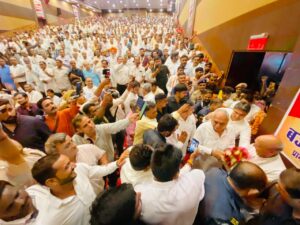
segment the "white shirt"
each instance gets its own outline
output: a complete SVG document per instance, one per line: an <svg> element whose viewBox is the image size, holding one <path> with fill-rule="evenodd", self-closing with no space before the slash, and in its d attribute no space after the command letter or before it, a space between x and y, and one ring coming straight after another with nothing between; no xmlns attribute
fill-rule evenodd
<svg viewBox="0 0 300 225"><path fill-rule="evenodd" d="M60 98L56 95L54 95L52 99L51 97L51 99L56 106L59 106L61 102L61 98Z"/></svg>
<svg viewBox="0 0 300 225"><path fill-rule="evenodd" d="M125 101L124 102L125 113L128 114L130 111L130 103L131 101L135 101L135 103L138 99L138 95L137 95L134 93L130 92L127 97Z"/></svg>
<svg viewBox="0 0 300 225"><path fill-rule="evenodd" d="M180 174L177 179L167 182L160 182L153 180L152 183L136 185L135 190L137 192L141 192L142 210L141 219L148 224L173 225L189 225L193 224L196 214L197 214L199 202L204 198L204 184L205 176L202 170L195 169L184 174Z"/></svg>
<svg viewBox="0 0 300 225"><path fill-rule="evenodd" d="M151 91L143 97L144 102L145 101L149 101L155 103L155 96Z"/></svg>
<svg viewBox="0 0 300 225"><path fill-rule="evenodd" d="M39 92L35 90L33 90L29 93L30 92L26 92L28 96L30 104L31 103L36 103L41 99L43 98L42 94Z"/></svg>
<svg viewBox="0 0 300 225"><path fill-rule="evenodd" d="M63 58L60 54L56 59L59 60L61 60L63 64L64 65L68 67L70 65L70 61L71 59L69 55L65 55Z"/></svg>
<svg viewBox="0 0 300 225"><path fill-rule="evenodd" d="M93 166L98 165L99 159L101 159L105 153L105 151L92 144L83 144L77 146L78 151L76 157L76 162L79 163L84 163L90 166ZM103 191L105 183L102 177L100 177L97 179L91 180L92 185L94 189L95 193L99 194L102 190Z"/></svg>
<svg viewBox="0 0 300 225"><path fill-rule="evenodd" d="M171 61L167 61L165 64L168 68L170 72L171 75L175 75L177 74L177 70L180 65L179 59L176 63L172 63L174 62L170 60Z"/></svg>
<svg viewBox="0 0 300 225"><path fill-rule="evenodd" d="M108 175L117 169L116 163L111 163L109 167L95 166L89 166L85 164L81 163L77 163L75 170L77 176L73 182L76 195L74 195L64 199L57 198L57 197L51 194L50 190L46 186L42 186L38 184L27 188L27 191L34 201L34 203L39 212L37 219L37 224L46 225L52 225L56 224L63 225L84 225L89 224L90 216L89 208L96 197L96 195L91 184L90 180Z"/></svg>
<svg viewBox="0 0 300 225"><path fill-rule="evenodd" d="M130 66L129 75L135 78L135 80L139 82L140 84L145 76L145 70L143 66L141 65L138 66L138 67L135 65L131 67Z"/></svg>
<svg viewBox="0 0 300 225"><path fill-rule="evenodd" d="M94 142L95 145L101 149L105 150L109 161L113 161L114 159L114 148L111 136L111 134L114 134L126 128L129 124L129 119L125 119L112 123L102 124L96 125L96 139ZM82 136L75 134L72 138L73 140L77 145L91 143L87 140L87 136L82 137Z"/></svg>
<svg viewBox="0 0 300 225"><path fill-rule="evenodd" d="M234 129L231 126L227 125L227 127L223 132L221 136L219 136L219 134L215 132L212 126L211 121L207 121L209 122L202 123L197 129L193 138L200 142L198 148L200 151L210 155L212 151L217 149L220 150L224 150L228 148L234 147L235 143L235 137L236 137Z"/></svg>
<svg viewBox="0 0 300 225"><path fill-rule="evenodd" d="M182 49L182 50L179 49L177 50L179 54L179 58L180 57L184 55L188 56L188 51L186 49Z"/></svg>
<svg viewBox="0 0 300 225"><path fill-rule="evenodd" d="M184 145L180 148L181 152L182 150L183 156L185 156L187 147L190 139L193 137L196 131L196 119L194 115L193 114L187 117L187 118L185 121L176 111L172 113L172 116L178 121L178 125L179 125L176 131L175 132L176 135L180 135L184 130L188 134L186 140L183 144Z"/></svg>
<svg viewBox="0 0 300 225"><path fill-rule="evenodd" d="M64 90L68 90L71 89L71 85L68 76L68 68L64 67L58 68L59 67L55 67L53 70L55 78L55 82L57 86L57 87L60 91Z"/></svg>
<svg viewBox="0 0 300 225"><path fill-rule="evenodd" d="M113 67L112 79L118 84L122 85L126 85L129 81L129 67L126 65L122 64L118 64Z"/></svg>
<svg viewBox="0 0 300 225"><path fill-rule="evenodd" d="M278 179L281 172L286 169L286 168L279 154L273 157L267 158L263 158L257 155L256 150L253 144L248 148L248 150L250 157L249 161L256 164L263 169L267 176L269 181L279 180Z"/></svg>
<svg viewBox="0 0 300 225"><path fill-rule="evenodd" d="M129 158L125 160L127 161L126 162L122 167L120 174L121 182L124 183L130 183L134 186L138 185L136 184L148 183L152 182L153 178L153 175L151 170L149 167L147 170L143 170L139 171L133 169L130 162Z"/></svg>
<svg viewBox="0 0 300 225"><path fill-rule="evenodd" d="M22 82L26 82L26 70L25 66L24 66L20 64L15 65L17 66L11 65L10 67L11 77L15 80L13 81L17 83ZM23 76L20 75L24 74L23 75ZM21 77L18 77L19 76Z"/></svg>
<svg viewBox="0 0 300 225"><path fill-rule="evenodd" d="M0 219L0 225L36 225L36 219L35 214L34 216L31 212L30 214L24 217L25 218L16 219L18 220L8 221L10 222L6 221Z"/></svg>
<svg viewBox="0 0 300 225"><path fill-rule="evenodd" d="M40 67L39 72L39 77L41 81L45 81L43 83L44 92L48 91L47 90L47 89L51 89L55 91L56 92L58 91L57 88L54 78L54 76L53 69L47 67L44 72Z"/></svg>
<svg viewBox="0 0 300 225"><path fill-rule="evenodd" d="M261 110L257 105L253 104L251 104L250 112L248 113L245 119L249 122L252 122L250 121L254 120L255 117L260 110L261 112Z"/></svg>
<svg viewBox="0 0 300 225"><path fill-rule="evenodd" d="M86 87L88 86L84 86L83 89L83 93L86 99L89 100L93 98L94 97L95 97L94 91L95 92L97 88L98 87L94 86L91 88Z"/></svg>
<svg viewBox="0 0 300 225"><path fill-rule="evenodd" d="M157 86L155 92L151 92L155 95L154 96L158 94L164 94L164 91Z"/></svg>
<svg viewBox="0 0 300 225"><path fill-rule="evenodd" d="M168 95L171 95L172 90L178 83L178 79L177 75L173 75L171 76L170 76L166 85L166 87L168 91Z"/></svg>
<svg viewBox="0 0 300 225"><path fill-rule="evenodd" d="M239 136L239 146L247 148L249 147L251 139L251 128L249 124L246 120L245 118L241 120L237 121L232 121L231 119L231 115L233 111L232 109L228 108L223 108L228 112L229 116L229 125L233 127L236 133L237 137Z"/></svg>
<svg viewBox="0 0 300 225"><path fill-rule="evenodd" d="M98 165L98 162L101 157L105 154L105 151L92 144L83 144L77 146L78 151L76 157L76 162L78 162L85 163L91 166L96 165Z"/></svg>

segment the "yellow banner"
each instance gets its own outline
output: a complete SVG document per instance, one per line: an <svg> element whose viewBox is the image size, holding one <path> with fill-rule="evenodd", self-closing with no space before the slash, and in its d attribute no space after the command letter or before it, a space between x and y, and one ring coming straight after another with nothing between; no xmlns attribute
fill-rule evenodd
<svg viewBox="0 0 300 225"><path fill-rule="evenodd" d="M283 154L298 168L300 168L300 88L299 90L295 96L295 97L286 113L281 122L275 133L276 136L280 138L280 139L283 143L284 147Z"/></svg>

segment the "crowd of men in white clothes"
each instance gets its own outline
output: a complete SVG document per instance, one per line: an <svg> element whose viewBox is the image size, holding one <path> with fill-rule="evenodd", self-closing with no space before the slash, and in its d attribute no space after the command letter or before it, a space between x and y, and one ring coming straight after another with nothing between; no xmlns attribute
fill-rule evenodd
<svg viewBox="0 0 300 225"><path fill-rule="evenodd" d="M0 36L0 224L77 225L107 225L152 224L171 225L272 224L300 224L300 171L294 168L286 169L280 155L284 147L279 139L272 135L257 136L257 130L266 114L266 102L274 92L274 84L263 77L261 91L247 90L247 84L241 83L234 87L223 86L223 77L213 73L212 65L196 43L177 30L172 17L167 16L95 17L60 26L46 26L35 31L18 33L11 37ZM247 149L249 157L231 168L225 166L225 151L235 146Z"/></svg>

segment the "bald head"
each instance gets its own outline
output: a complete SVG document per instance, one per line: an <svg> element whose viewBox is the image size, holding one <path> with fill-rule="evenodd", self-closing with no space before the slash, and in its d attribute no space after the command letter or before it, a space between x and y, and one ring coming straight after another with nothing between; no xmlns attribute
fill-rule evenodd
<svg viewBox="0 0 300 225"><path fill-rule="evenodd" d="M255 140L254 145L256 149L257 155L263 158L266 158L273 157L279 154L279 152L283 150L283 145L279 138L278 138L273 135L260 135L262 136L258 136Z"/></svg>
<svg viewBox="0 0 300 225"><path fill-rule="evenodd" d="M260 167L253 163L249 162L240 162L233 168L229 174L229 176L236 188L241 191L245 190L254 189L261 191L266 187L267 181L267 177L265 173Z"/></svg>
<svg viewBox="0 0 300 225"><path fill-rule="evenodd" d="M222 109L218 109L214 111L211 122L214 130L216 132L217 132L220 136L226 128L229 120L229 116L226 110Z"/></svg>

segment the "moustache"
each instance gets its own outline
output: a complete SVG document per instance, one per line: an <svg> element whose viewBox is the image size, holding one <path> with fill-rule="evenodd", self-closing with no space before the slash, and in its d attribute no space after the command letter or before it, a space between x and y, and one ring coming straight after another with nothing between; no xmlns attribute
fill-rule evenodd
<svg viewBox="0 0 300 225"><path fill-rule="evenodd" d="M17 119L17 117L15 116L10 116L4 121L3 122L8 124L12 124L16 123Z"/></svg>

